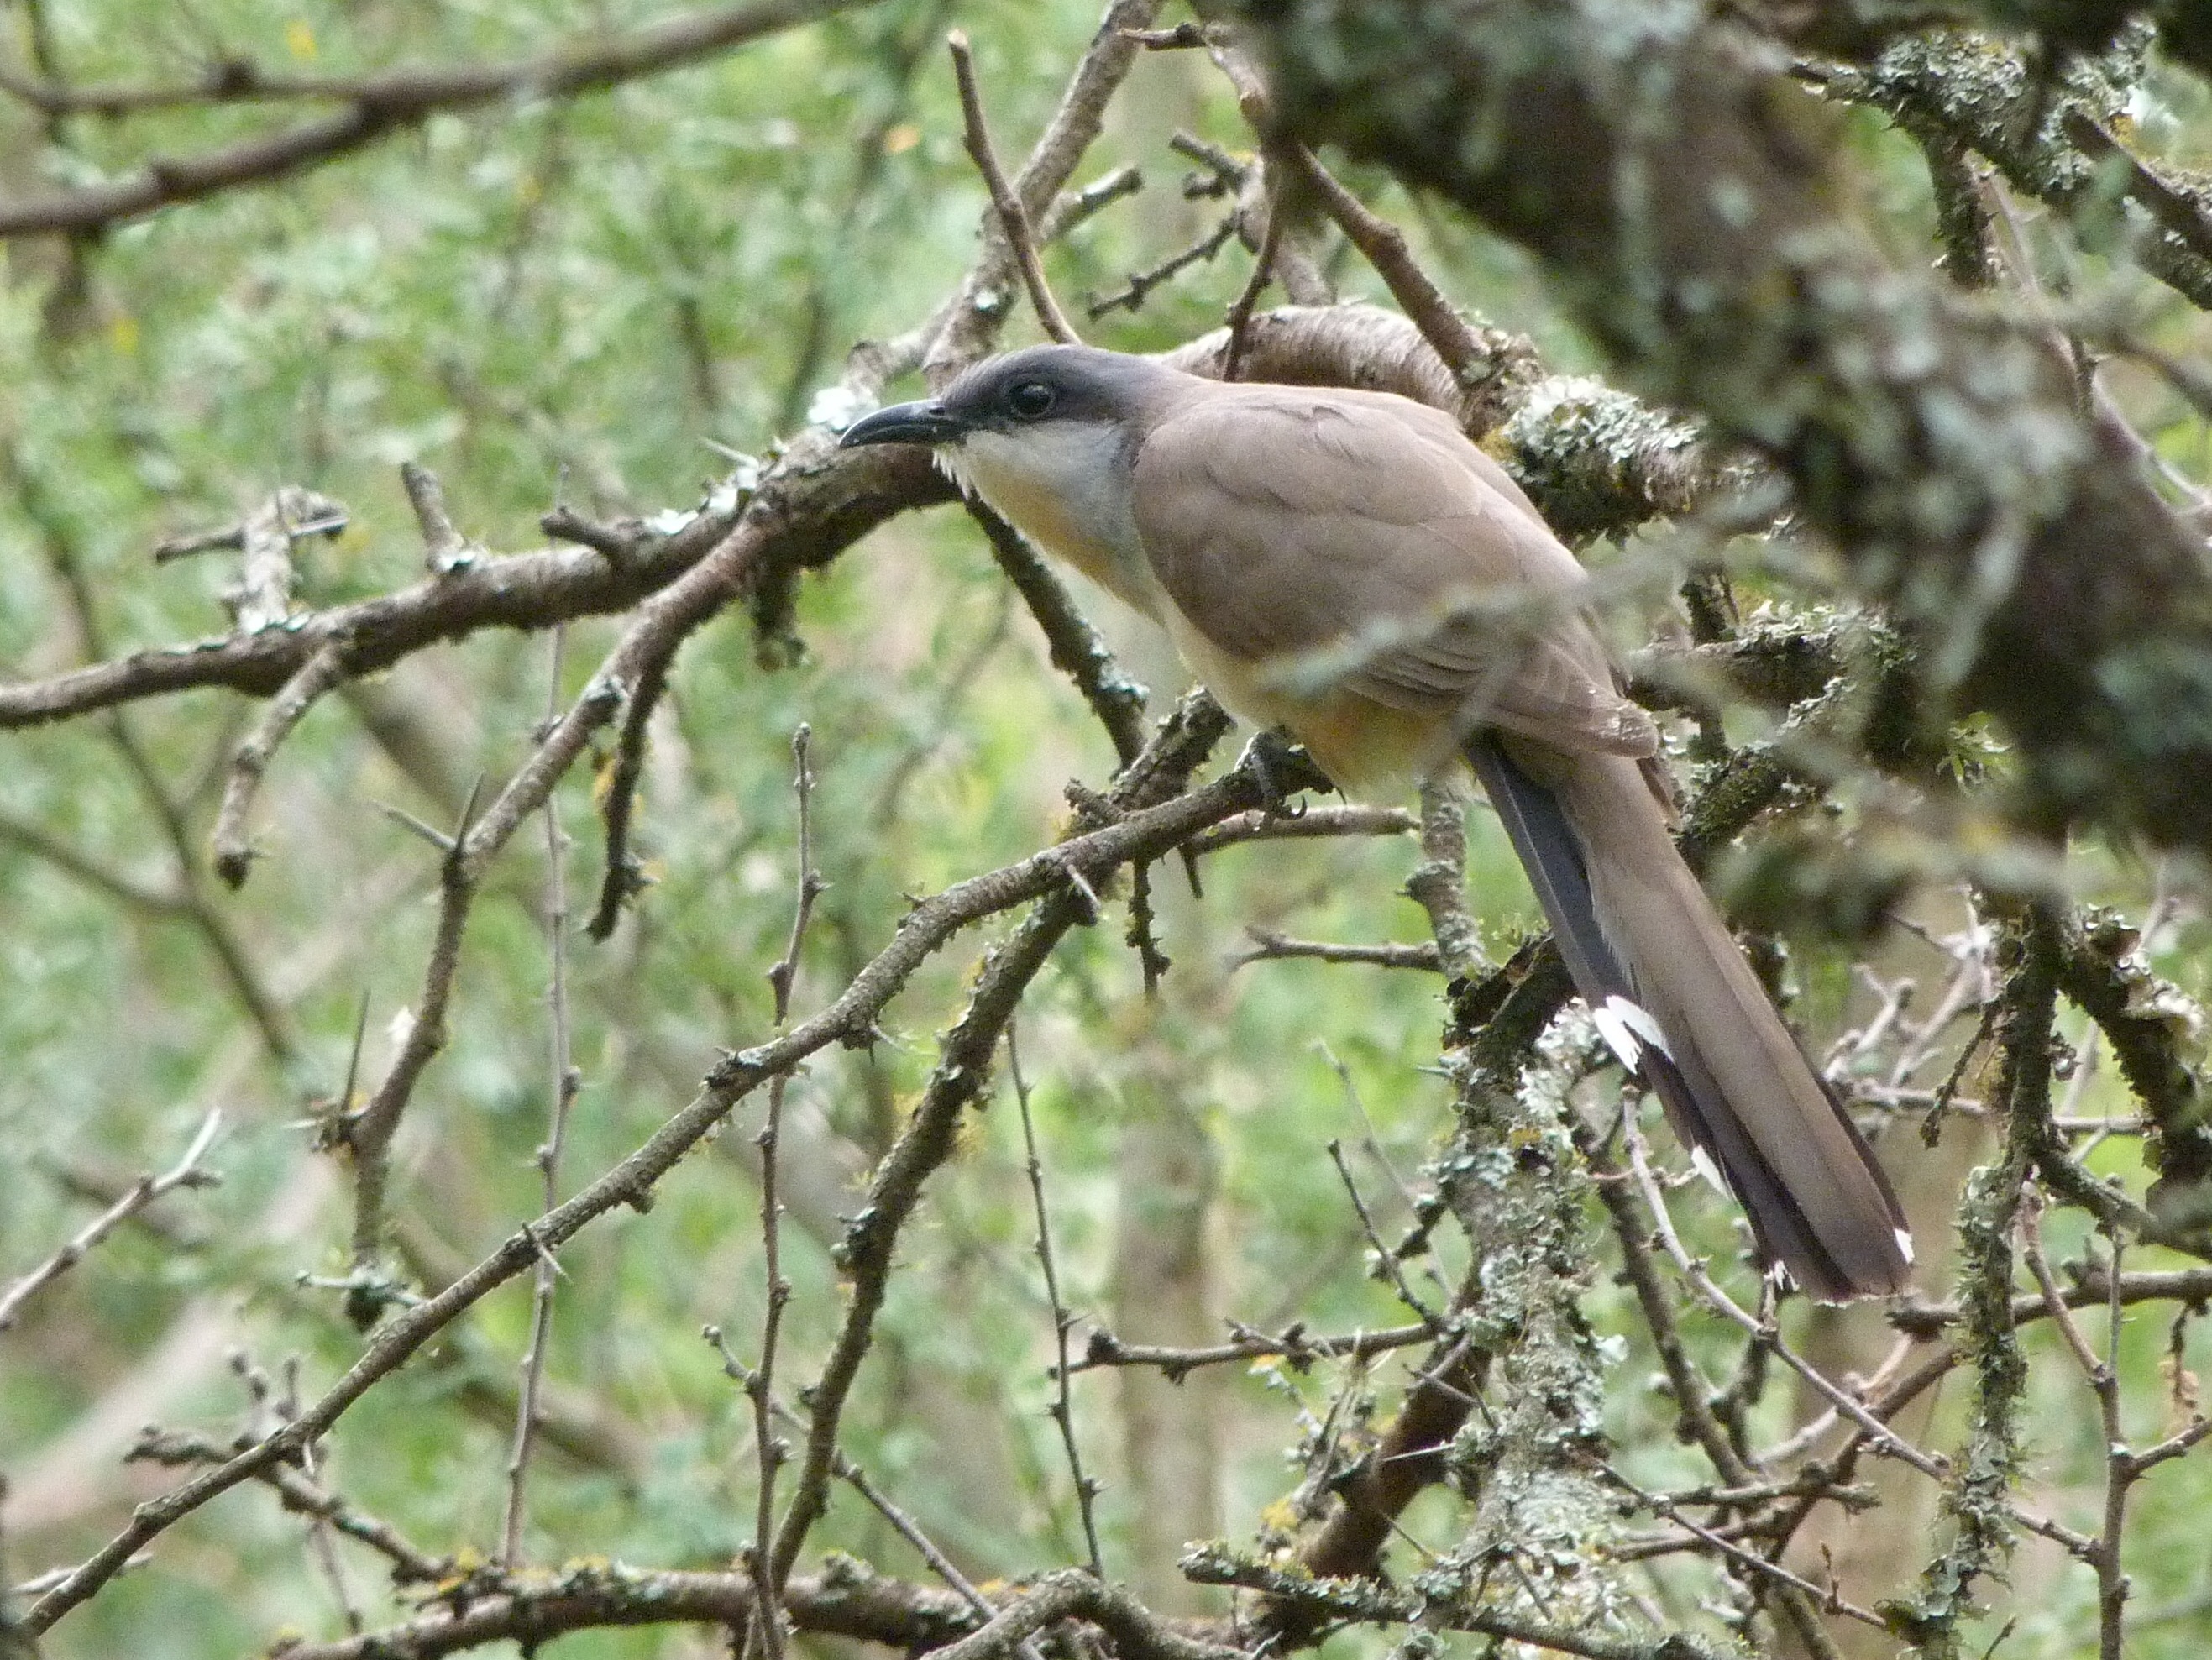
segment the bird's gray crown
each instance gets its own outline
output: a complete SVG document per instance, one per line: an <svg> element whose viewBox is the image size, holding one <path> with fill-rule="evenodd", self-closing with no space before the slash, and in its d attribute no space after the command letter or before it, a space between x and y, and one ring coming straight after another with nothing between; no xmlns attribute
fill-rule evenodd
<svg viewBox="0 0 2212 1660"><path fill-rule="evenodd" d="M920 443L941 448L960 445L972 434L1015 435L1045 425L1061 430L1073 424L1117 426L1129 442L1139 436L1160 407L1189 377L1149 360L1081 346L1043 344L984 361L968 369L939 398L891 405L860 418L844 431L840 444L848 447L888 443Z"/></svg>
<svg viewBox="0 0 2212 1660"><path fill-rule="evenodd" d="M963 373L939 400L946 413L967 429L1008 430L1046 420L1121 423L1140 418L1177 377L1176 372L1145 359L1084 346L1049 344L1024 349L978 363Z"/></svg>

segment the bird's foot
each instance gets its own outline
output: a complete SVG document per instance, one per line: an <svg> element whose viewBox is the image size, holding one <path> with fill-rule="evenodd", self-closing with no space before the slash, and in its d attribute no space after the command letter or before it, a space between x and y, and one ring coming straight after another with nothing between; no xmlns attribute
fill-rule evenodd
<svg viewBox="0 0 2212 1660"><path fill-rule="evenodd" d="M1307 751L1279 728L1260 732L1248 743L1239 758L1238 767L1251 773L1261 796L1263 813L1268 818L1295 819L1304 815L1307 804L1293 798L1304 790L1333 787L1330 781L1316 765Z"/></svg>

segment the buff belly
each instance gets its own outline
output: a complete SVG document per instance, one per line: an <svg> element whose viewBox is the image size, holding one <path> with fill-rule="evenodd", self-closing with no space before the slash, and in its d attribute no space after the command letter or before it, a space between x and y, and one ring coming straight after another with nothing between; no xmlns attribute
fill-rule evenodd
<svg viewBox="0 0 2212 1660"><path fill-rule="evenodd" d="M1457 752L1448 724L1434 717L1400 709L1346 690L1328 690L1315 696L1293 696L1277 684L1268 665L1247 663L1223 654L1176 615L1166 619L1168 629L1186 664L1231 712L1261 729L1285 728L1304 746L1334 782L1349 794L1380 800L1401 800L1426 777L1449 775L1456 769Z"/></svg>
<svg viewBox="0 0 2212 1660"><path fill-rule="evenodd" d="M1105 465L1098 453L1108 435L1079 428L1056 436L1049 446L1012 446L993 435L977 434L957 449L940 453L942 462L963 487L980 496L1032 540L1164 627L1186 665L1232 713L1261 729L1285 728L1306 747L1334 781L1349 793L1381 800L1401 800L1425 777L1454 771L1457 749L1445 722L1342 690L1295 696L1273 683L1267 665L1247 663L1219 650L1188 623L1154 576L1129 511L1123 470Z"/></svg>

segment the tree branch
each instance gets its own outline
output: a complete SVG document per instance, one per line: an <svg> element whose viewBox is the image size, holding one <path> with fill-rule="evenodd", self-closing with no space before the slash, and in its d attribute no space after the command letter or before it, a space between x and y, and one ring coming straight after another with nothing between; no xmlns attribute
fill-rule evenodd
<svg viewBox="0 0 2212 1660"><path fill-rule="evenodd" d="M2020 747L2027 817L2044 827L2073 816L2141 829L2165 846L2212 847L2212 583L2201 538L2177 520L2106 434L2076 416L2071 370L2043 342L1924 276L1890 270L1829 204L1847 197L1820 115L1776 80L1777 58L1716 14L1643 13L1631 27L1599 0L1505 14L1480 30L1444 0L1392 0L1352 12L1323 0L1291 0L1263 9L1280 118L1307 142L1334 138L1458 202L1542 258L1576 312L1652 396L1706 413L1721 436L1752 442L1790 477L1805 519L1836 542L1856 590L1892 605L1923 651L1932 689L2000 717Z"/></svg>
<svg viewBox="0 0 2212 1660"><path fill-rule="evenodd" d="M564 1568L544 1584L510 1584L495 1577L483 1586L457 1585L442 1606L403 1624L328 1644L296 1644L283 1649L284 1660L382 1660L392 1655L428 1660L501 1642L518 1643L526 1651L571 1632L693 1621L743 1630L753 1616L753 1587L742 1573L636 1570L617 1565L581 1564ZM917 1651L936 1650L975 1626L975 1617L957 1596L881 1577L849 1559L838 1559L818 1577L794 1578L785 1588L786 1611L799 1631Z"/></svg>
<svg viewBox="0 0 2212 1660"><path fill-rule="evenodd" d="M1200 789L1131 812L1117 822L948 889L909 911L892 939L825 1009L765 1045L733 1055L714 1070L701 1094L633 1152L555 1210L519 1231L439 1293L396 1314L377 1331L355 1364L300 1415L229 1461L137 1509L129 1525L44 1593L25 1617L30 1630L41 1633L99 1590L152 1540L215 1497L295 1454L303 1444L324 1434L365 1393L404 1363L462 1312L615 1207L643 1201L655 1183L755 1088L832 1043L866 1039L882 1011L920 966L957 933L988 915L1066 889L1072 869L1095 883L1124 863L1158 859L1197 831L1262 804L1262 790L1249 774L1232 773ZM1227 722L1215 709L1176 722L1122 781L1132 795L1184 777ZM879 1172L878 1183L919 1181L911 1158L901 1170ZM496 806L471 837L471 846L502 813ZM519 781L507 794L541 804ZM862 1218L855 1222L866 1243L876 1231ZM1012 970L1001 970L996 995L1004 997ZM957 1093L956 1079L939 1086Z"/></svg>
<svg viewBox="0 0 2212 1660"><path fill-rule="evenodd" d="M101 1243L118 1225L167 1194L181 1187L205 1187L217 1184L222 1177L201 1167L222 1127L222 1114L210 1111L183 1156L167 1173L145 1175L45 1262L22 1275L0 1292L0 1335L12 1327L24 1305L34 1293L62 1277Z"/></svg>
<svg viewBox="0 0 2212 1660"><path fill-rule="evenodd" d="M742 0L738 3L678 16L603 44L574 44L514 62L455 68L420 68L343 81L284 83L287 96L341 99L345 107L328 115L191 155L151 159L137 173L95 185L0 204L0 239L42 233L82 234L240 186L279 179L365 147L442 111L467 110L508 100L561 98L598 90L648 76L863 4L872 0ZM116 90L67 94L70 100L138 106L187 101L172 94ZM43 97L19 82L13 88L50 106L53 90Z"/></svg>

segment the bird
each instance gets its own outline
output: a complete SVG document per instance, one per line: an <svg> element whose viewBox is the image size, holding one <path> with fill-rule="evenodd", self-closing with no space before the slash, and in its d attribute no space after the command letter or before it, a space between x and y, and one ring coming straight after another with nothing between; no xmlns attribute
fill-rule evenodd
<svg viewBox="0 0 2212 1660"><path fill-rule="evenodd" d="M1674 811L1654 721L1632 701L1590 617L1589 575L1507 471L1437 408L1382 392L1206 379L1139 356L1049 344L978 362L933 398L879 408L845 429L841 445L924 444L954 481L1043 548L1164 628L1186 665L1230 710L1262 730L1286 730L1340 788L1383 798L1466 763L1482 787L1528 876L1576 988L1607 1046L1658 1097L1676 1136L1743 1207L1764 1263L1824 1303L1899 1292L1911 1280L1912 1237L1881 1163L1788 1029L1673 839Z"/></svg>

